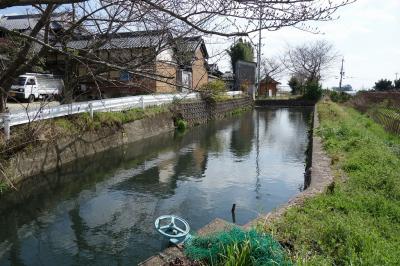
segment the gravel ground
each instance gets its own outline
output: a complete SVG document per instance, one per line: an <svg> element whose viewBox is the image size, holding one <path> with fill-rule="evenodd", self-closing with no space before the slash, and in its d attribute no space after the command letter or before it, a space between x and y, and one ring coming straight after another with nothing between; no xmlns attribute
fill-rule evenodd
<svg viewBox="0 0 400 266"><path fill-rule="evenodd" d="M32 110L37 109L41 107L51 107L60 105L61 104L57 101L50 101L52 102L44 101L34 101L36 102L28 103L24 103L8 102L7 105L8 108L11 113L14 112L22 111L27 110Z"/></svg>

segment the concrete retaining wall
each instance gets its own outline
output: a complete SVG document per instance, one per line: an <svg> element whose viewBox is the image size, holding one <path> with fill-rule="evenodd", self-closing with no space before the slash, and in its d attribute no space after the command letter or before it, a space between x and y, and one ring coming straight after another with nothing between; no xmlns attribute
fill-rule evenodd
<svg viewBox="0 0 400 266"><path fill-rule="evenodd" d="M69 136L51 141L45 141L38 147L15 155L9 162L8 173L14 183L18 183L26 177L31 176L57 168L63 167L66 164L77 159L98 153L102 151L153 136L165 131L174 130L174 125L171 113L164 113L151 117L125 124L120 128L103 128L97 131L88 131L81 134Z"/></svg>
<svg viewBox="0 0 400 266"><path fill-rule="evenodd" d="M73 161L84 157L99 153L106 150L154 136L174 129L174 116L178 116L188 121L190 125L204 123L211 119L220 118L224 117L227 112L231 112L237 108L251 106L252 102L249 98L239 98L210 105L203 101L178 104L174 109L173 113L167 112L151 117L125 124L120 128L103 128L97 131L90 131L77 135L73 135L51 141L45 141L39 146L33 149L16 154L13 158L9 160L6 172L14 184L18 184L27 177L33 176L54 169L60 168Z"/></svg>

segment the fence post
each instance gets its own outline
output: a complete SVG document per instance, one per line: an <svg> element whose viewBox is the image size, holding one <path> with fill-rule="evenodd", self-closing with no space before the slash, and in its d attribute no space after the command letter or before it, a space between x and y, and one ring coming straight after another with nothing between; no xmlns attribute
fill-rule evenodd
<svg viewBox="0 0 400 266"><path fill-rule="evenodd" d="M144 100L143 95L140 99L141 108L144 109L145 109Z"/></svg>
<svg viewBox="0 0 400 266"><path fill-rule="evenodd" d="M89 103L89 111L91 119L93 119L94 116L93 105L92 103Z"/></svg>
<svg viewBox="0 0 400 266"><path fill-rule="evenodd" d="M1 114L3 118L4 133L5 135L6 140L9 140L10 138L10 130L11 114L9 113L4 113L2 114Z"/></svg>

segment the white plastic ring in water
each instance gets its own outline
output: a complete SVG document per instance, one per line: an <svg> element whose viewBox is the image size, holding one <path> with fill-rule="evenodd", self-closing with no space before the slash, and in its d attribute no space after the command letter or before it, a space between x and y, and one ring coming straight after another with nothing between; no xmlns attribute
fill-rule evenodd
<svg viewBox="0 0 400 266"><path fill-rule="evenodd" d="M163 235L169 238L182 238L186 236L189 233L190 229L189 225L184 219L174 215L165 215L158 217L155 221L155 227L158 232ZM179 227L176 225L176 221L178 221L185 226L184 227L184 228ZM162 226L161 225L163 220L168 220L166 221L169 222Z"/></svg>

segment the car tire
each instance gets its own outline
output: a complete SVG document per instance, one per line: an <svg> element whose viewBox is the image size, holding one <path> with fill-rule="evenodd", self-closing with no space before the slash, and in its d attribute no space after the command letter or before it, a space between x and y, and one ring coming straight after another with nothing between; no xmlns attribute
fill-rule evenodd
<svg viewBox="0 0 400 266"><path fill-rule="evenodd" d="M34 102L35 98L35 97L32 93L30 96L29 94L28 101L30 103Z"/></svg>

